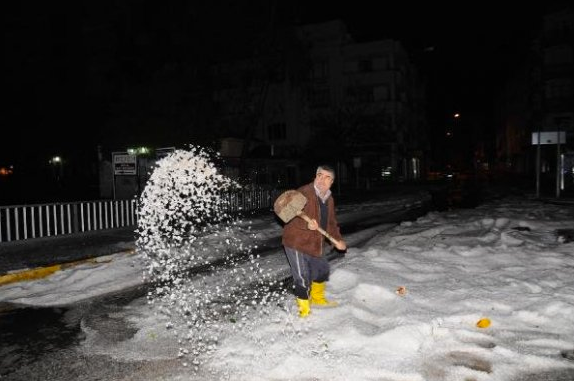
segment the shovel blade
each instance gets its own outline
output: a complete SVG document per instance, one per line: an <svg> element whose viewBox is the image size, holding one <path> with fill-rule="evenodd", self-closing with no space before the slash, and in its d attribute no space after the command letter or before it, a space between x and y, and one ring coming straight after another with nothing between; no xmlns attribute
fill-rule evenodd
<svg viewBox="0 0 574 381"><path fill-rule="evenodd" d="M303 194L298 191L294 190L288 190L279 196L276 200L274 204L274 211L283 222L287 223L299 214L302 210L307 202L306 198Z"/></svg>

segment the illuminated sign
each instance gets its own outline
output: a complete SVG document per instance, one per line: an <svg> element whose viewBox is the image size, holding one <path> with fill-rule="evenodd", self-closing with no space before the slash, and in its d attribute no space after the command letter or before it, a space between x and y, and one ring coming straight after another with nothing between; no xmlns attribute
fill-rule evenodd
<svg viewBox="0 0 574 381"><path fill-rule="evenodd" d="M113 153L113 166L115 175L137 175L137 156L135 155L123 153Z"/></svg>
<svg viewBox="0 0 574 381"><path fill-rule="evenodd" d="M544 131L546 132L532 132L532 145L538 145L538 139L540 134L540 145L551 144L558 144L558 143L562 144L566 143L566 135L565 131L555 132L550 132Z"/></svg>

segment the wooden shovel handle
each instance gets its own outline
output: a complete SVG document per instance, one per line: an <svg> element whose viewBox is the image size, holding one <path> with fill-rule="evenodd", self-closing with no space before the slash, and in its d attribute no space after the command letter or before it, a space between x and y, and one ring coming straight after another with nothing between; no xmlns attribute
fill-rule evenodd
<svg viewBox="0 0 574 381"><path fill-rule="evenodd" d="M318 231L328 239L336 246L338 246L340 242L330 235L330 234L320 227L318 227L317 230ZM304 212L300 211L296 213L298 214L297 215L302 218L308 223L312 222L312 221L309 216L307 216Z"/></svg>

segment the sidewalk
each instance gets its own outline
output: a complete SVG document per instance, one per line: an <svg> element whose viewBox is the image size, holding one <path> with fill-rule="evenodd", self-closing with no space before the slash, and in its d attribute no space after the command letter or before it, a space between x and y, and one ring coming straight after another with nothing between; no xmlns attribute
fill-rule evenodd
<svg viewBox="0 0 574 381"><path fill-rule="evenodd" d="M541 197L537 199L543 202L559 205L574 205L574 197L562 197L558 198L554 197ZM532 199L536 199L535 195Z"/></svg>
<svg viewBox="0 0 574 381"><path fill-rule="evenodd" d="M88 232L80 234L58 236L9 242L0 244L0 277L10 273L20 272L21 270L43 268L88 260L98 257L121 252L130 252L135 249L134 234L134 227L129 228L111 229Z"/></svg>

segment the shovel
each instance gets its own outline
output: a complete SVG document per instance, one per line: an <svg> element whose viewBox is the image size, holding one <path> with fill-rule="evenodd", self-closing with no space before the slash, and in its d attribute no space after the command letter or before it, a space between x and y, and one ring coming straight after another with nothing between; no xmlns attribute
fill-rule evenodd
<svg viewBox="0 0 574 381"><path fill-rule="evenodd" d="M274 211L283 222L287 223L297 216L303 219L308 223L312 221L302 210L307 202L307 198L300 192L295 190L288 190L280 195L276 200L274 204ZM316 229L323 235L331 241L334 245L338 245L339 241L334 238L327 232L320 227Z"/></svg>

